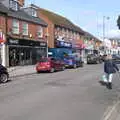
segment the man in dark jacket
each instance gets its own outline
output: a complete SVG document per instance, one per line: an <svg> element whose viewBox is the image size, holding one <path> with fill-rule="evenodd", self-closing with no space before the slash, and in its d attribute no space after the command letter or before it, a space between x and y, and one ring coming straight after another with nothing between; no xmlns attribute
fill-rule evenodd
<svg viewBox="0 0 120 120"><path fill-rule="evenodd" d="M112 61L112 56L110 55L108 55L106 61L105 59L104 67L104 71L106 76L107 84L108 88L111 89L112 89L112 82L113 74L117 72L115 71L119 71L119 69L116 64ZM105 82L106 82L106 81L105 80Z"/></svg>

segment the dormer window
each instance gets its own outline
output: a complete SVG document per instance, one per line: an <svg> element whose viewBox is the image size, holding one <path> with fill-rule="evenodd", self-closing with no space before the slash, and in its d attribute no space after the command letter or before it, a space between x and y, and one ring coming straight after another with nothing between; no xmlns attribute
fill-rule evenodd
<svg viewBox="0 0 120 120"><path fill-rule="evenodd" d="M33 17L37 17L37 13L36 9L32 8L31 9L31 13Z"/></svg>
<svg viewBox="0 0 120 120"><path fill-rule="evenodd" d="M13 10L17 11L18 9L18 5L17 1L14 0L10 0L10 8Z"/></svg>

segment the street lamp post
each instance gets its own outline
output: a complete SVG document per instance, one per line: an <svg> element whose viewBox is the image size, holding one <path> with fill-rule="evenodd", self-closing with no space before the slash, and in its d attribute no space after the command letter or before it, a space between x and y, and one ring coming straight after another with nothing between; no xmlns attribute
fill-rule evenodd
<svg viewBox="0 0 120 120"><path fill-rule="evenodd" d="M106 33L106 31L105 20L109 20L111 18L104 16L103 17L103 43L105 43ZM106 48L104 44L104 53L106 53Z"/></svg>
<svg viewBox="0 0 120 120"><path fill-rule="evenodd" d="M47 46L46 51L47 57L48 59L48 39L49 35L47 33L45 36L47 45L46 48Z"/></svg>

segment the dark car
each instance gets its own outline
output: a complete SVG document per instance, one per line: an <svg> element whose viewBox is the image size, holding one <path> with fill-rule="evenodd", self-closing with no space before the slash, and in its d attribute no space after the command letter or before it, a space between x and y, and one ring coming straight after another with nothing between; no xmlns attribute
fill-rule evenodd
<svg viewBox="0 0 120 120"><path fill-rule="evenodd" d="M83 63L81 58L79 57L74 56L76 55L71 55L73 56L68 56L64 58L65 66L65 67L69 68L73 67L71 68L83 67Z"/></svg>
<svg viewBox="0 0 120 120"><path fill-rule="evenodd" d="M36 66L36 70L38 73L44 71L48 71L52 73L55 71L59 71L62 70L63 71L65 69L64 62L61 60L57 58L53 58L49 57L50 58L43 58L40 60L38 62Z"/></svg>
<svg viewBox="0 0 120 120"><path fill-rule="evenodd" d="M9 72L8 74L7 68L0 64L0 82L2 83L6 83L7 82L9 77Z"/></svg>
<svg viewBox="0 0 120 120"><path fill-rule="evenodd" d="M101 56L101 60L104 62L106 60L107 54L105 54Z"/></svg>
<svg viewBox="0 0 120 120"><path fill-rule="evenodd" d="M116 54L113 54L112 57L113 61L118 64L120 64L120 55Z"/></svg>
<svg viewBox="0 0 120 120"><path fill-rule="evenodd" d="M98 55L91 54L87 56L87 64L97 64L102 63L102 58Z"/></svg>

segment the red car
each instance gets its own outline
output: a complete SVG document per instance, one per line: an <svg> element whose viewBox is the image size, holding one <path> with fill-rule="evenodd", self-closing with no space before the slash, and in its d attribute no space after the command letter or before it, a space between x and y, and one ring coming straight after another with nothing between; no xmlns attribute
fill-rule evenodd
<svg viewBox="0 0 120 120"><path fill-rule="evenodd" d="M55 71L59 71L62 70L62 72L65 68L64 62L61 60L54 58L43 58L37 63L36 68L36 70L38 73L44 71L48 71L52 73Z"/></svg>

